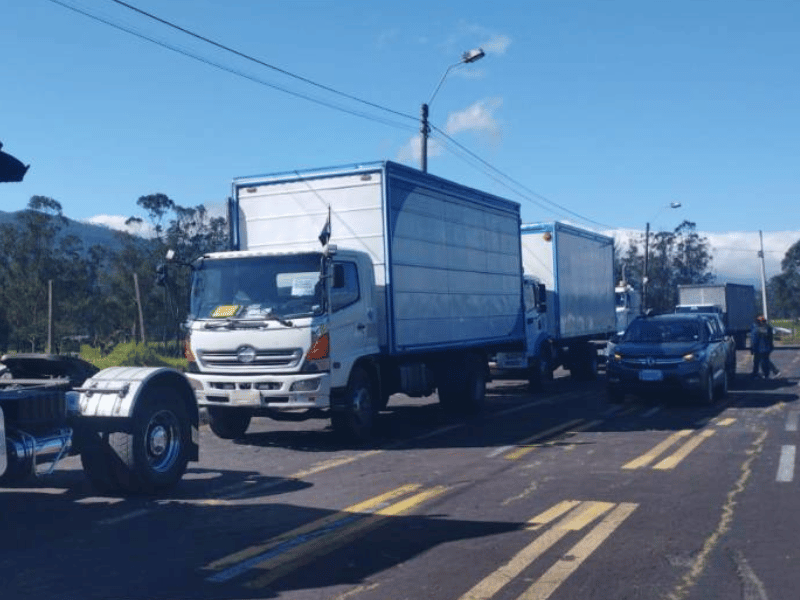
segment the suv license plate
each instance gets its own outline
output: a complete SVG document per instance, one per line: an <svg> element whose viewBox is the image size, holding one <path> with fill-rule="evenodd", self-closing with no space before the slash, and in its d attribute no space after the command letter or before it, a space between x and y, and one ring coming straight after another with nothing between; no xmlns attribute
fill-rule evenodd
<svg viewBox="0 0 800 600"><path fill-rule="evenodd" d="M663 375L662 371L658 370L647 369L639 372L639 379L642 381L663 381Z"/></svg>

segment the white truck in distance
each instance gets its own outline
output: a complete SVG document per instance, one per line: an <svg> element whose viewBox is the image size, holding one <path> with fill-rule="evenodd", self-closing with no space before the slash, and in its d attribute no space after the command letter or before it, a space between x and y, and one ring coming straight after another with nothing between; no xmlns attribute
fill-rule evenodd
<svg viewBox="0 0 800 600"><path fill-rule="evenodd" d="M746 348L747 339L756 314L756 294L754 286L744 284L723 283L719 284L696 284L678 285L678 304L675 312L716 312L721 315L727 334L733 337L737 349L741 350Z"/></svg>
<svg viewBox="0 0 800 600"><path fill-rule="evenodd" d="M389 161L365 165L234 180L230 207L233 250L203 256L194 264L187 352L190 378L196 381L198 404L207 408L212 430L223 439L243 436L253 416L330 416L334 430L355 439L370 437L375 412L385 407L390 395L400 392L417 397L431 395L436 388L441 405L456 410L476 410L484 401L489 352L523 349L525 341L521 272L519 205Z"/></svg>
<svg viewBox="0 0 800 600"><path fill-rule="evenodd" d="M577 379L592 379L597 376L598 363L607 344L616 332L613 238L559 222L522 225L521 230L522 257L525 275L526 319L526 347L524 352L500 352L492 363L491 376L498 378L527 378L532 389L539 389L544 380L551 378L555 369L563 365Z"/></svg>

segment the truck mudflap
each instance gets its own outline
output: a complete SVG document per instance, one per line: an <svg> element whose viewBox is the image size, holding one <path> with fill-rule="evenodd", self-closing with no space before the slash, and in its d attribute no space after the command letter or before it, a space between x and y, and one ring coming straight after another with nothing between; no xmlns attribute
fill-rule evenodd
<svg viewBox="0 0 800 600"><path fill-rule="evenodd" d="M114 367L99 372L73 391L77 397L80 454L84 470L94 486L102 491L119 491L138 493L154 493L171 487L183 476L188 462L199 458L199 413L193 387L189 380L177 370L165 368Z"/></svg>
<svg viewBox="0 0 800 600"><path fill-rule="evenodd" d="M169 368L135 367L112 367L102 370L84 382L82 386L73 390L79 394L77 405L79 416L88 419L97 418L130 419L134 417L136 407L141 399L157 388L169 389L176 400L180 402L191 427L191 437L190 460L198 460L199 452L199 412L193 383L179 371Z"/></svg>

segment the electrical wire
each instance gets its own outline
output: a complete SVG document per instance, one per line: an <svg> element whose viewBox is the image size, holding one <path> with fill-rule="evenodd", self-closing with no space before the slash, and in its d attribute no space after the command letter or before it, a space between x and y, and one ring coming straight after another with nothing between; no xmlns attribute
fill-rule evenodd
<svg viewBox="0 0 800 600"><path fill-rule="evenodd" d="M414 130L409 124L395 122L314 97L259 78L234 68L218 63L187 50L168 43L91 13L61 0L48 0L53 3L112 27L213 67L296 97L335 110L407 131ZM446 141L444 145L446 149L513 193L534 205L547 210L557 209L583 222L607 229L615 228L584 216L544 197L503 172L452 138L439 128L431 125L431 130L439 134ZM222 44L134 6L122 0L110 0L110 1L185 34L264 67L325 91L385 112L417 122L416 117L380 105L340 91L266 62Z"/></svg>
<svg viewBox="0 0 800 600"><path fill-rule="evenodd" d="M143 10L121 0L109 0L115 3L177 30L250 61L280 73L329 92L366 105L381 110L416 121L416 117L391 109L332 88L291 72L224 45Z"/></svg>
<svg viewBox="0 0 800 600"><path fill-rule="evenodd" d="M338 104L308 95L262 79L235 68L230 67L201 56L188 50L163 41L135 30L130 27L118 24L106 18L98 16L61 0L48 0L53 3L114 28L172 51L207 65L265 86L328 108L407 131L415 131L415 127L385 118L379 117Z"/></svg>
<svg viewBox="0 0 800 600"><path fill-rule="evenodd" d="M541 208L548 208L546 205L550 206L549 210L555 208L583 222L592 224L599 227L607 229L616 229L615 227L593 220L567 208L553 201L534 191L498 169L482 158L455 140L437 127L431 125L431 129L440 135L463 152L482 165L517 187L517 189L508 184L503 183L483 170L483 172L488 176L527 201Z"/></svg>

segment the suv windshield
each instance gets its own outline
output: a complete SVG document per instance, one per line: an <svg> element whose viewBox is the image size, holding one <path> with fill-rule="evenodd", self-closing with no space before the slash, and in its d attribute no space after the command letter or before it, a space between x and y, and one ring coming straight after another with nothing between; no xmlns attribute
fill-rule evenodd
<svg viewBox="0 0 800 600"><path fill-rule="evenodd" d="M207 259L201 262L193 275L190 308L193 317L203 319L223 318L252 319L267 318L271 316L290 317L318 314L322 311L322 287L320 277L321 254L315 253L283 256L261 256L218 259Z"/></svg>
<svg viewBox="0 0 800 600"><path fill-rule="evenodd" d="M704 341L704 328L701 322L696 321L668 320L637 320L630 325L624 336L623 341L630 342L661 343Z"/></svg>

